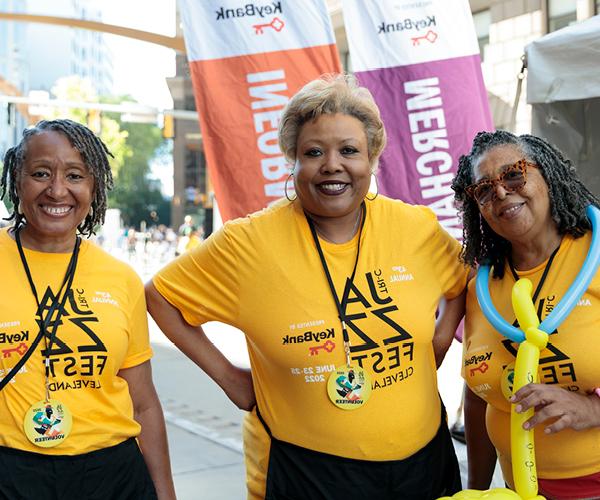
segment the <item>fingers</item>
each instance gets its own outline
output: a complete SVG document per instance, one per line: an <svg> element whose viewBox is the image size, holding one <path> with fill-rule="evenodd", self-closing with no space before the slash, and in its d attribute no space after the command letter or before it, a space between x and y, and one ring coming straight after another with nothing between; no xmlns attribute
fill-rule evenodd
<svg viewBox="0 0 600 500"><path fill-rule="evenodd" d="M531 418L524 422L523 428L527 430L545 422L550 423L543 431L550 434L562 431L567 428L578 430L586 429L595 424L597 410L588 397L584 395L568 391L558 386L553 386L542 384L528 384L514 394L511 400L515 405L515 411L522 414L533 408L535 412Z"/></svg>
<svg viewBox="0 0 600 500"><path fill-rule="evenodd" d="M551 434L556 433L564 429L573 427L572 417L568 415L564 415L545 428L544 431L547 434Z"/></svg>
<svg viewBox="0 0 600 500"><path fill-rule="evenodd" d="M551 398L552 392L557 389L565 392L563 389L542 384L537 384L531 383L524 386L512 396L509 400L513 403L517 405L517 412L520 413L530 408L538 406L543 406L550 403L553 399Z"/></svg>
<svg viewBox="0 0 600 500"><path fill-rule="evenodd" d="M537 425L552 419L557 419L551 424L545 428L545 432L549 433L556 432L570 426L571 422L569 414L565 414L560 404L550 404L533 413L535 414L523 424L523 428L527 430L533 428ZM516 409L519 414L526 410L520 411Z"/></svg>

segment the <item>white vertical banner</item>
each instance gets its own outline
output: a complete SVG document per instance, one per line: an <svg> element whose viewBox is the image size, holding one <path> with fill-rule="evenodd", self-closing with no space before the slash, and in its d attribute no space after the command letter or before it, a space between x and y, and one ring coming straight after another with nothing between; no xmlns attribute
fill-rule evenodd
<svg viewBox="0 0 600 500"><path fill-rule="evenodd" d="M450 186L460 155L469 151L472 140L478 131L493 129L491 115L481 72L479 50L468 0L343 0L343 11L353 68L360 82L372 92L381 110L388 134L388 145L381 159L378 178L381 191L388 196L431 207L444 227L457 238L462 237L462 230L453 201L453 193Z"/></svg>

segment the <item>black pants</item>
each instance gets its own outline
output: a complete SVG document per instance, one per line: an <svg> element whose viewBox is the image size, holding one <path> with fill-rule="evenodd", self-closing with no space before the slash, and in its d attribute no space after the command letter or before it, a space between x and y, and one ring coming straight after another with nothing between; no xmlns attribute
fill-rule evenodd
<svg viewBox="0 0 600 500"><path fill-rule="evenodd" d="M265 500L429 500L456 493L462 489L458 463L445 418L441 418L441 424L435 437L423 448L410 457L403 460L377 462L345 458L318 452L297 446L274 438L260 416L271 439L271 444L266 486Z"/></svg>
<svg viewBox="0 0 600 500"><path fill-rule="evenodd" d="M80 455L70 456L65 455L53 456L0 447L0 500L153 500L157 498L154 486L142 455L135 439L131 438L115 446Z"/></svg>

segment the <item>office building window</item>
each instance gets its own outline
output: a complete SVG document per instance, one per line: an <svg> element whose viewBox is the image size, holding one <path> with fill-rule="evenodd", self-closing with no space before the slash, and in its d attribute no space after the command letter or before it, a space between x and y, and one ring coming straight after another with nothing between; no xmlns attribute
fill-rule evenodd
<svg viewBox="0 0 600 500"><path fill-rule="evenodd" d="M482 62L484 59L485 52L485 48L489 43L489 36L491 20L491 12L488 8L487 10L480 11L473 14L473 19L480 52Z"/></svg>
<svg viewBox="0 0 600 500"><path fill-rule="evenodd" d="M548 0L548 32L552 32L573 24L577 21L577 0Z"/></svg>

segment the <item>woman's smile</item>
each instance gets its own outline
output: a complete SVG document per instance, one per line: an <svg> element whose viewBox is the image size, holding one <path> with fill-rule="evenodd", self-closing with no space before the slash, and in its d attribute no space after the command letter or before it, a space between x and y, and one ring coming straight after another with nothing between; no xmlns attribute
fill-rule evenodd
<svg viewBox="0 0 600 500"><path fill-rule="evenodd" d="M323 194L328 195L336 196L344 193L351 184L331 181L327 181L316 185L317 187Z"/></svg>
<svg viewBox="0 0 600 500"><path fill-rule="evenodd" d="M41 210L52 217L59 217L64 216L71 211L72 207L70 206L56 206L44 205L40 205Z"/></svg>

